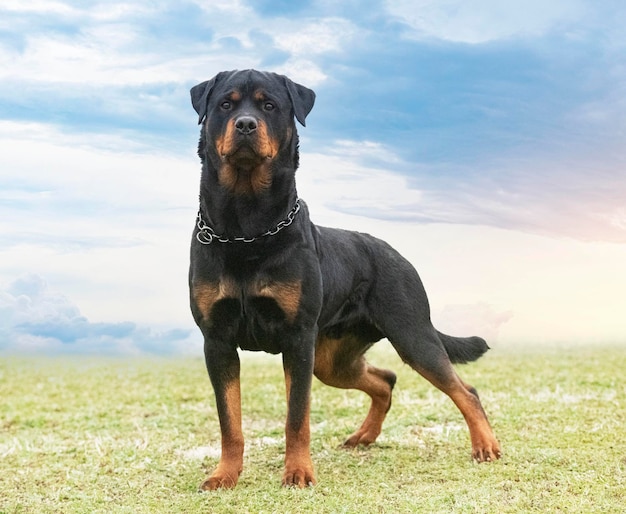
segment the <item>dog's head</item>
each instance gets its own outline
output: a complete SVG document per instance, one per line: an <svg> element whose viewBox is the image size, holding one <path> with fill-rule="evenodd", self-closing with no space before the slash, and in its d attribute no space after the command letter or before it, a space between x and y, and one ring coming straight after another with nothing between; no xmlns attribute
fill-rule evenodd
<svg viewBox="0 0 626 514"><path fill-rule="evenodd" d="M195 86L191 90L192 104L199 116L199 122L202 126L199 153L204 163L209 161L218 173L219 183L236 193L253 194L267 188L272 181L271 164L278 161L294 168L298 166L297 138L294 117L303 125L314 103L315 92L280 75L252 70L222 72L211 79Z"/></svg>

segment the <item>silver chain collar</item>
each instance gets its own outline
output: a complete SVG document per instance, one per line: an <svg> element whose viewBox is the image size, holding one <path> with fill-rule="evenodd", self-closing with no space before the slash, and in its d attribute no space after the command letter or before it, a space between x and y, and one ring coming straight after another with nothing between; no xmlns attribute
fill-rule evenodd
<svg viewBox="0 0 626 514"><path fill-rule="evenodd" d="M278 232L292 224L301 207L299 198L294 206L285 219L279 222L274 228L254 237L244 237L242 236L230 238L220 235L215 234L213 228L206 224L202 216L201 210L198 211L197 218L197 225L198 231L195 238L203 245L208 245L215 241L222 243L237 243L235 242L251 243L264 237L276 235Z"/></svg>

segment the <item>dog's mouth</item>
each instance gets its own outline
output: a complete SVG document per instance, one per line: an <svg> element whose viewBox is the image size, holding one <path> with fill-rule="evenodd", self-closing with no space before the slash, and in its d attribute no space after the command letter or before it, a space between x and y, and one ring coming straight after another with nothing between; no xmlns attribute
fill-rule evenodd
<svg viewBox="0 0 626 514"><path fill-rule="evenodd" d="M224 162L232 166L242 169L252 169L268 161L272 160L274 156L269 145L264 145L259 141L246 140L241 141L227 149L227 151L222 153L221 157Z"/></svg>
<svg viewBox="0 0 626 514"><path fill-rule="evenodd" d="M222 186L236 194L257 194L269 187L272 182L272 176L269 164L273 157L271 153L259 151L258 140L256 146L249 142L239 142L235 145L228 146L226 151L220 153L222 164L218 171L219 181Z"/></svg>
<svg viewBox="0 0 626 514"><path fill-rule="evenodd" d="M264 162L272 158L272 156L259 152L251 143L244 142L235 148L231 148L230 151L221 155L223 161L228 164L237 168L244 169L251 169L260 165Z"/></svg>

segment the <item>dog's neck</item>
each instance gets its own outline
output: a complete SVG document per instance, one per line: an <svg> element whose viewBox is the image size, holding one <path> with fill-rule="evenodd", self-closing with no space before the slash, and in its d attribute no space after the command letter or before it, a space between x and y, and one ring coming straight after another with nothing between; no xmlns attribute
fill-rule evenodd
<svg viewBox="0 0 626 514"><path fill-rule="evenodd" d="M212 168L204 158L200 191L200 210L206 224L210 226L216 233L228 238L252 238L271 230L288 217L295 205L298 198L295 182L295 169L290 167L277 168L272 166L272 180L268 187L255 194L237 194L225 189L219 181L219 170Z"/></svg>
<svg viewBox="0 0 626 514"><path fill-rule="evenodd" d="M196 222L198 231L195 238L203 245L209 245L215 243L252 243L276 236L280 232L292 224L295 220L302 207L301 201L296 199L294 206L285 218L278 222L276 225L262 233L255 236L242 236L228 237L215 231L211 225L206 223L201 209L199 210Z"/></svg>

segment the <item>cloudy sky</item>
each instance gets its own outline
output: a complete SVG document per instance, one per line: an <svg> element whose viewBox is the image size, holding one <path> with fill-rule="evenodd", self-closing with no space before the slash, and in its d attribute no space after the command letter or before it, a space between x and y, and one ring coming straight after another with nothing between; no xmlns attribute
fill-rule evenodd
<svg viewBox="0 0 626 514"><path fill-rule="evenodd" d="M304 0L139 0L132 2L76 0L4 0L0 6L0 350L79 353L200 352L201 339L189 315L186 280L189 241L198 201L197 118L189 102L189 88L222 70L256 68L280 72L317 91L317 103L300 133L302 154L298 188L317 223L366 231L390 241L417 267L429 293L434 321L440 329L460 335L483 334L495 348L519 344L625 342L626 330L626 7L619 0L396 0Z"/></svg>

